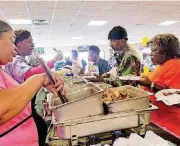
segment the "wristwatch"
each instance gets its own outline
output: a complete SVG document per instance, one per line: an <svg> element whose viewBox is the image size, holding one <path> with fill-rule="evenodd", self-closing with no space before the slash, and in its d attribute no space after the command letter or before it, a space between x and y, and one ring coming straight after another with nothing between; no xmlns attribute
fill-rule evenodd
<svg viewBox="0 0 180 146"><path fill-rule="evenodd" d="M155 84L156 83L152 82L150 87L151 89L152 91L153 89Z"/></svg>

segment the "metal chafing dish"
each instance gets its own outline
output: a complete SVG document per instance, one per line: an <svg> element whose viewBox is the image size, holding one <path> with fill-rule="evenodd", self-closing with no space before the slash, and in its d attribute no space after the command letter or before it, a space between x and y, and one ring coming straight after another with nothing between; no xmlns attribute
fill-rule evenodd
<svg viewBox="0 0 180 146"><path fill-rule="evenodd" d="M123 111L127 111L141 109L147 109L149 106L149 95L151 95L151 93L145 91L135 87L127 85L128 86L124 86L120 87L114 89L116 89L120 92L122 92L120 93L126 92L131 95L132 98L128 98L123 100L120 100L109 103L104 103L107 105L108 113L114 113Z"/></svg>
<svg viewBox="0 0 180 146"><path fill-rule="evenodd" d="M76 86L69 90L67 97L70 102L62 105L59 99L53 99L51 103L52 108L53 112L53 128L57 131L57 135L59 139L70 139L73 146L75 142L77 144L78 138L107 132L123 129L127 129L135 127L141 127L141 134L145 133L145 126L149 124L151 120L151 112L159 108L155 107L157 106L151 105L150 106L148 97L150 93L131 86L118 87L121 90L127 90L137 98L128 100L128 99L107 104L108 109L109 113L105 115L104 114L103 102L102 97L103 90L95 84L91 83L87 83L85 84Z"/></svg>
<svg viewBox="0 0 180 146"><path fill-rule="evenodd" d="M108 88L112 87L112 85L101 82L93 82L93 83L103 89L107 88L108 86Z"/></svg>
<svg viewBox="0 0 180 146"><path fill-rule="evenodd" d="M157 109L157 107L152 105L149 108L145 109L129 111L124 112L112 113L107 115L103 115L88 117L75 119L71 120L59 121L54 119L53 122L55 129L56 127L58 137L61 139L73 139L73 137L82 137L90 135L102 133L116 130L121 129L125 129L129 128L138 127L142 125L144 127L150 123L150 113L155 110Z"/></svg>
<svg viewBox="0 0 180 146"><path fill-rule="evenodd" d="M71 93L78 90L86 87L88 85L82 81L83 82L79 82L75 84L69 83L68 84L66 83L64 87L65 87L67 94ZM103 89L109 87L113 87L111 85L99 82L95 82L97 83L92 83L94 84L100 88Z"/></svg>
<svg viewBox="0 0 180 146"><path fill-rule="evenodd" d="M57 121L63 121L67 120L80 118L84 117L88 117L96 115L100 115L104 114L103 103L102 98L102 94L103 90L97 86L92 83L88 83L79 87L74 91L66 95L67 98L70 102L63 104L60 103L62 102L58 99L52 99L51 105L50 109L51 107L54 116Z"/></svg>
<svg viewBox="0 0 180 146"><path fill-rule="evenodd" d="M75 84L69 83L64 85L65 90L66 88L66 93L68 94L79 90L84 88L88 85L87 84L83 82L79 82L77 85L77 83Z"/></svg>

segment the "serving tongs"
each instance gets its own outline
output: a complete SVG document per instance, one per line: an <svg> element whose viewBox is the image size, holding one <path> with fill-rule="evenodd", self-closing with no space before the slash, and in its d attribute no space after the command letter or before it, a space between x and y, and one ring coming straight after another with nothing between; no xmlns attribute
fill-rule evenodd
<svg viewBox="0 0 180 146"><path fill-rule="evenodd" d="M47 76L51 83L51 84L55 85L55 82L52 76L52 73L49 68L45 63L43 59L38 56L37 52L34 51L33 54L39 63L43 68ZM61 94L60 90L58 93L57 91L58 96L63 104L67 102L69 102L67 98Z"/></svg>

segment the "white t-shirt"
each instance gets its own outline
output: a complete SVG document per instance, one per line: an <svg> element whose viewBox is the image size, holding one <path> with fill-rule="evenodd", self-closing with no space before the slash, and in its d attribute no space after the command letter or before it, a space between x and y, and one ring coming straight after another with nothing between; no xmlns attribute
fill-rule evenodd
<svg viewBox="0 0 180 146"><path fill-rule="evenodd" d="M83 66L82 67L82 63L80 59L78 57L77 60L73 60L72 63L72 72L75 74L80 74L80 72Z"/></svg>

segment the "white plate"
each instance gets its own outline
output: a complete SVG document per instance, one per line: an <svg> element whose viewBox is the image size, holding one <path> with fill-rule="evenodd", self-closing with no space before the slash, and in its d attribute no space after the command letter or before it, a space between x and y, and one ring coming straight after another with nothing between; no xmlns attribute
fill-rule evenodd
<svg viewBox="0 0 180 146"><path fill-rule="evenodd" d="M128 81L137 81L141 80L141 77L139 76L133 76L127 75L129 76L121 76L117 77L121 80Z"/></svg>
<svg viewBox="0 0 180 146"><path fill-rule="evenodd" d="M162 90L156 93L155 96L157 99L155 100L160 101L162 101L167 105L171 106L172 105L180 104L180 94L174 94L166 96L163 95L163 93L173 92L180 91L180 89L166 89Z"/></svg>
<svg viewBox="0 0 180 146"><path fill-rule="evenodd" d="M96 79L98 77L94 76L80 76L86 79Z"/></svg>

